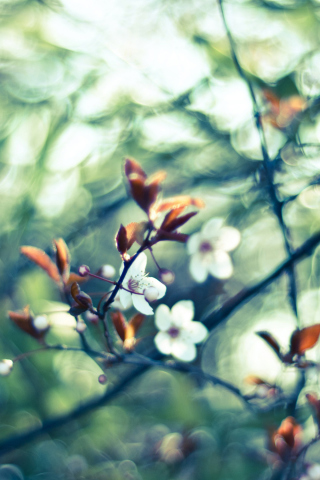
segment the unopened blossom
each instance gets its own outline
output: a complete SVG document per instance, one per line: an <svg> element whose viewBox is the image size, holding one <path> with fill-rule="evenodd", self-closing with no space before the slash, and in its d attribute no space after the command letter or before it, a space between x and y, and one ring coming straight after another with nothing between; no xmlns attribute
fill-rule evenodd
<svg viewBox="0 0 320 480"><path fill-rule="evenodd" d="M43 315L38 315L40 316L36 316L33 320L33 325L37 331L38 330L40 332L47 330L50 326L47 316Z"/></svg>
<svg viewBox="0 0 320 480"><path fill-rule="evenodd" d="M234 250L239 244L241 236L239 231L235 228L223 225L224 221L222 218L213 218L205 224L200 232L190 236L187 244L188 252L191 256L190 267L190 271L193 278L200 283L205 281L209 273L213 276L219 279L225 279L230 278L233 272L233 268L232 261L228 252Z"/></svg>
<svg viewBox="0 0 320 480"><path fill-rule="evenodd" d="M192 321L194 314L194 306L192 301L184 300L177 303L172 307L171 312L168 306L162 304L157 308L155 316L155 323L159 331L154 340L157 348L160 352L166 355L171 355L180 360L192 362L196 357L197 352L195 344L202 342L206 336L208 332L207 328L200 322Z"/></svg>
<svg viewBox="0 0 320 480"><path fill-rule="evenodd" d="M146 299L144 293L148 288L152 287L158 291L158 299L162 298L166 292L166 286L156 279L148 277L145 272L147 260L146 256L142 251L130 267L122 284L124 288L120 289L120 301L124 308L127 308L130 302L131 298L134 306L138 311L146 315L153 315L153 310ZM123 265L119 273L121 274L123 270Z"/></svg>
<svg viewBox="0 0 320 480"><path fill-rule="evenodd" d="M12 360L8 359L4 359L0 361L0 376L7 376L10 374L13 367L13 363Z"/></svg>
<svg viewBox="0 0 320 480"><path fill-rule="evenodd" d="M101 274L101 276L108 279L114 277L114 276L116 272L115 268L112 265L106 264L107 265L103 265L100 270Z"/></svg>

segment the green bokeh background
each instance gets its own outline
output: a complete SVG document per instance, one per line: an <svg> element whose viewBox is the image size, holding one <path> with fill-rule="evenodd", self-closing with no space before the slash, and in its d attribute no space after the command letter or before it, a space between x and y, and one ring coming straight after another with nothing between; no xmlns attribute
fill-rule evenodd
<svg viewBox="0 0 320 480"><path fill-rule="evenodd" d="M207 205L183 230L192 235L211 217L220 217L241 231L242 243L232 255L235 273L226 283L210 278L203 284L196 284L189 271L189 259L185 246L169 242L158 245L154 250L160 266L174 270L176 278L163 300L170 307L179 300L191 299L195 302L196 320L246 286L264 277L286 258L282 233L272 210L253 122L251 99L232 62L229 45L217 4L207 0L77 1L33 0L0 0L0 221L0 275L1 315L0 356L7 359L37 347L37 343L10 323L6 313L29 304L36 314L61 308L60 294L48 277L19 254L20 245L34 245L52 254L52 238L64 237L70 247L73 270L87 263L93 271L108 263L119 269L121 262L113 241L119 225L146 219L128 195L123 175L123 158L136 157L148 174L164 168L168 173L163 196L186 194L202 198ZM111 403L4 456L0 472L0 479L185 480L267 479L271 469L265 459L268 426L278 425L285 412L280 409L258 415L248 410L229 392L191 376L155 369L146 373ZM280 200L295 196L283 210L294 248L320 229L320 196L317 184L320 168L318 147L297 148L296 142L319 144L320 121L317 97L320 93L319 1L250 1L226 2L226 15L243 69L254 84L262 113L269 109L261 91L267 88L282 99L298 94L313 106L282 132L266 123L267 141L275 171L275 182ZM67 412L82 402L111 388L129 367L110 368L107 386L97 383L101 370L84 352L45 352L16 364L11 376L0 380L0 435L1 439L39 424L44 419ZM296 324L287 296L287 279L282 276L219 326L199 352L198 365L248 391L243 379L250 373L263 376L290 391L295 380L294 372L284 372L271 351L253 334L257 329L271 331L285 347ZM298 305L302 327L319 321L319 250L297 265ZM49 334L49 342L79 345L79 338L64 316ZM143 327L141 349L149 348L156 330L151 316ZM301 393L299 417L311 437L314 427ZM101 345L101 330L89 324L87 335L94 347ZM318 389L318 373L313 372L307 379L309 388ZM100 292L102 287L94 282L85 291ZM149 257L148 270L153 277L158 273ZM310 359L319 360L318 348L310 352Z"/></svg>

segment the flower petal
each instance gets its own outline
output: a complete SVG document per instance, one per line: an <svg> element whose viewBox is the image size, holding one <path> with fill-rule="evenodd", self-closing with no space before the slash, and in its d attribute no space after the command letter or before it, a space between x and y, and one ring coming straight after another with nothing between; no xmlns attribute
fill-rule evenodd
<svg viewBox="0 0 320 480"><path fill-rule="evenodd" d="M121 310L125 310L131 307L132 305L132 301L131 296L129 292L125 292L129 294L129 301L126 307L125 307L121 301L120 296L120 292L118 292L115 298L113 304L112 302L112 307Z"/></svg>
<svg viewBox="0 0 320 480"><path fill-rule="evenodd" d="M197 354L195 345L192 343L186 342L181 339L176 339L176 340L172 342L171 352L173 356L180 360L188 362L192 361L196 358L196 354Z"/></svg>
<svg viewBox="0 0 320 480"><path fill-rule="evenodd" d="M208 332L207 328L200 322L191 321L185 325L184 326L181 335L182 339L194 343L199 343L203 341L206 336L207 336Z"/></svg>
<svg viewBox="0 0 320 480"><path fill-rule="evenodd" d="M202 263L202 257L201 255L196 253L192 257L190 263L190 272L193 278L199 283L201 283L205 281L208 275L208 265Z"/></svg>
<svg viewBox="0 0 320 480"><path fill-rule="evenodd" d="M166 286L158 280L152 277L147 277L146 280L147 287L152 287L156 288L159 293L158 298L159 299L163 297L165 295L166 291Z"/></svg>
<svg viewBox="0 0 320 480"><path fill-rule="evenodd" d="M189 254L193 254L197 252L199 248L200 244L202 240L200 232L199 232L190 236L187 242L187 246L188 252Z"/></svg>
<svg viewBox="0 0 320 480"><path fill-rule="evenodd" d="M162 331L165 331L169 329L172 324L171 314L170 310L168 306L164 304L162 304L156 309L155 316L155 324L158 329Z"/></svg>
<svg viewBox="0 0 320 480"><path fill-rule="evenodd" d="M221 279L226 279L231 277L233 272L233 267L231 259L229 255L225 252L221 250L218 250L213 253L212 263L208 265L209 272L215 277Z"/></svg>
<svg viewBox="0 0 320 480"><path fill-rule="evenodd" d="M173 342L171 337L165 332L160 332L155 336L154 341L157 349L162 353L166 355L167 355L171 354L172 346Z"/></svg>
<svg viewBox="0 0 320 480"><path fill-rule="evenodd" d="M132 299L134 307L140 312L146 315L151 315L154 313L153 310L143 295L133 294L132 295Z"/></svg>
<svg viewBox="0 0 320 480"><path fill-rule="evenodd" d="M226 226L228 227L223 227L221 228L219 238L216 243L216 247L218 250L220 249L227 252L233 250L239 245L241 237L239 230L233 227L230 227Z"/></svg>
<svg viewBox="0 0 320 480"><path fill-rule="evenodd" d="M220 236L220 230L224 222L224 218L213 218L207 222L203 227L201 232L204 239L214 239L218 236Z"/></svg>
<svg viewBox="0 0 320 480"><path fill-rule="evenodd" d="M172 319L172 323L177 326L181 326L191 322L194 316L194 305L192 301L188 300L184 300L178 302L173 306L171 311Z"/></svg>
<svg viewBox="0 0 320 480"><path fill-rule="evenodd" d="M120 289L119 295L120 297L120 301L123 306L124 309L126 309L130 306L131 300L131 294L127 291L123 289Z"/></svg>
<svg viewBox="0 0 320 480"><path fill-rule="evenodd" d="M138 256L133 263L129 269L127 275L133 277L137 275L144 275L146 267L147 262L147 258L146 254L142 252Z"/></svg>

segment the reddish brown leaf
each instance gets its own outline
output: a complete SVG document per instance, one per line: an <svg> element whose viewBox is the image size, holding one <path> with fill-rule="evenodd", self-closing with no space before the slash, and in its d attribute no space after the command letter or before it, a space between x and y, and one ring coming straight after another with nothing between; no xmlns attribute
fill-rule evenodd
<svg viewBox="0 0 320 480"><path fill-rule="evenodd" d="M147 177L146 173L143 170L138 162L132 159L128 158L125 162L125 168L124 166L125 171L125 175L128 177L132 174L136 174L140 176L144 179L148 178Z"/></svg>
<svg viewBox="0 0 320 480"><path fill-rule="evenodd" d="M167 176L167 172L162 170L156 172L148 178L146 183L148 186L153 185L157 186L159 185L164 181Z"/></svg>
<svg viewBox="0 0 320 480"><path fill-rule="evenodd" d="M167 213L162 223L160 228L163 230L167 230L167 226L170 225L173 220L175 220L186 207L187 206L182 206L174 208Z"/></svg>
<svg viewBox="0 0 320 480"><path fill-rule="evenodd" d="M182 243L186 243L189 237L189 235L176 232L171 232L161 231L159 230L155 239L155 243L158 241L176 241Z"/></svg>
<svg viewBox="0 0 320 480"><path fill-rule="evenodd" d="M282 355L280 351L280 347L278 343L273 336L269 333L264 331L256 332L256 334L259 336L268 343L268 344L274 351L281 360L283 359Z"/></svg>
<svg viewBox="0 0 320 480"><path fill-rule="evenodd" d="M149 207L148 198L146 198L145 191L145 183L144 179L140 176L134 175L130 175L128 178L131 194L133 198L140 207L141 208L146 212L148 212Z"/></svg>
<svg viewBox="0 0 320 480"><path fill-rule="evenodd" d="M10 311L8 313L9 317L20 329L34 338L38 340L42 338L45 335L46 331L38 331L33 325L34 316L30 311L28 304L24 309L22 313Z"/></svg>
<svg viewBox="0 0 320 480"><path fill-rule="evenodd" d="M199 212L191 212L189 213L184 215L176 218L169 223L166 228L167 231L173 231L182 226L187 222L194 216Z"/></svg>
<svg viewBox="0 0 320 480"><path fill-rule="evenodd" d="M92 300L90 296L84 292L80 290L79 286L76 282L72 284L71 289L71 295L77 304L78 305L83 308L90 309L92 306Z"/></svg>
<svg viewBox="0 0 320 480"><path fill-rule="evenodd" d="M67 282L70 274L70 255L69 250L65 242L61 237L60 239L56 240L53 241L56 249L56 262L59 272L62 277L64 282Z"/></svg>
<svg viewBox="0 0 320 480"><path fill-rule="evenodd" d="M133 222L125 226L127 233L128 245L127 249L129 250L135 241L140 245L142 245L144 239L144 235L146 231L148 226L148 222Z"/></svg>
<svg viewBox="0 0 320 480"><path fill-rule="evenodd" d="M312 348L317 342L319 338L320 334L320 323L312 326L299 330L294 331L291 337L291 342L290 353L293 355L298 354L296 355L301 355L307 350Z"/></svg>
<svg viewBox="0 0 320 480"><path fill-rule="evenodd" d="M125 339L127 340L135 337L137 332L140 328L145 318L144 314L138 313L131 318L127 325L127 327L125 333Z"/></svg>
<svg viewBox="0 0 320 480"><path fill-rule="evenodd" d="M113 311L115 312L111 312L111 319L116 330L119 336L124 343L126 336L127 323L123 315L120 311Z"/></svg>
<svg viewBox="0 0 320 480"><path fill-rule="evenodd" d="M201 199L197 198L193 198L187 195L182 195L184 196L178 196L161 201L159 204L154 206L155 211L157 212L161 212L169 209L176 208L184 206L185 207L191 205L195 206L199 208L203 208L205 205L203 201Z"/></svg>
<svg viewBox="0 0 320 480"><path fill-rule="evenodd" d="M48 255L42 250L38 248L31 246L21 246L20 249L21 253L35 263L45 271L56 283L60 283L61 279L57 266L53 263Z"/></svg>
<svg viewBox="0 0 320 480"><path fill-rule="evenodd" d="M116 246L118 250L121 255L125 254L127 252L128 246L127 232L125 227L121 224L116 236L115 240L116 242Z"/></svg>

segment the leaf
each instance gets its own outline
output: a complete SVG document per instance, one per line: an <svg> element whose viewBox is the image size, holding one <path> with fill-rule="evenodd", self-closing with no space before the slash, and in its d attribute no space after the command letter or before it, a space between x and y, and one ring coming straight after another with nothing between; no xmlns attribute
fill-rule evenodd
<svg viewBox="0 0 320 480"><path fill-rule="evenodd" d="M169 209L176 208L184 206L185 207L191 205L195 206L199 208L203 208L205 205L203 201L201 199L197 198L193 198L187 195L181 195L183 196L178 196L161 201L159 204L154 206L154 210L158 213Z"/></svg>
<svg viewBox="0 0 320 480"><path fill-rule="evenodd" d="M171 231L175 230L180 227L184 225L187 222L194 216L199 212L191 212L189 213L184 215L176 218L172 220L169 224L167 224L166 230L170 232ZM163 229L162 225L160 228Z"/></svg>
<svg viewBox="0 0 320 480"><path fill-rule="evenodd" d="M69 250L65 242L61 237L60 239L56 240L53 241L56 249L56 264L58 268L58 270L63 279L63 280L65 284L68 280L70 273L70 255Z"/></svg>
<svg viewBox="0 0 320 480"><path fill-rule="evenodd" d="M47 331L40 331L35 328L33 324L34 317L30 310L29 305L23 308L23 312L21 313L10 311L8 313L9 317L20 329L34 338L38 340L44 337Z"/></svg>
<svg viewBox="0 0 320 480"><path fill-rule="evenodd" d="M84 313L88 310L86 307L82 307L77 304L73 304L70 308L68 312L71 315L75 317L76 317Z"/></svg>
<svg viewBox="0 0 320 480"><path fill-rule="evenodd" d="M179 206L181 207L176 207L169 211L166 215L162 223L160 228L163 230L166 230L168 225L179 216L186 207L187 206Z"/></svg>
<svg viewBox="0 0 320 480"><path fill-rule="evenodd" d="M84 292L80 290L79 286L76 282L72 284L71 289L71 295L74 300L78 306L79 305L82 308L88 309L92 308L92 300L90 296Z"/></svg>
<svg viewBox="0 0 320 480"><path fill-rule="evenodd" d="M126 336L127 323L123 315L120 311L114 311L116 312L111 312L111 319L116 330L119 336L124 343Z"/></svg>
<svg viewBox="0 0 320 480"><path fill-rule="evenodd" d="M280 347L278 343L273 336L269 333L265 331L256 332L256 334L262 338L274 351L281 360L283 359L280 349Z"/></svg>
<svg viewBox="0 0 320 480"><path fill-rule="evenodd" d="M125 169L125 174L128 178L131 174L135 174L140 176L144 179L148 178L147 177L146 173L143 170L140 165L136 160L128 158L127 160L126 158L125 164L124 171Z"/></svg>
<svg viewBox="0 0 320 480"><path fill-rule="evenodd" d="M175 232L168 232L159 230L155 238L155 243L158 241L176 241L182 243L186 243L189 237L189 235L181 233Z"/></svg>
<svg viewBox="0 0 320 480"><path fill-rule="evenodd" d="M320 334L320 323L312 326L299 330L294 331L291 337L291 342L290 353L293 355L298 354L296 355L301 355L307 350L312 348L317 342L319 338Z"/></svg>
<svg viewBox="0 0 320 480"><path fill-rule="evenodd" d="M127 325L127 327L125 333L125 340L127 340L135 337L137 332L140 328L145 318L144 314L138 313L131 318Z"/></svg>
<svg viewBox="0 0 320 480"><path fill-rule="evenodd" d="M146 200L145 191L145 183L144 179L140 176L134 175L130 175L128 178L131 194L133 198L140 207L141 208L146 212L148 212L149 206L147 198Z"/></svg>
<svg viewBox="0 0 320 480"><path fill-rule="evenodd" d="M142 245L144 239L144 235L146 231L148 226L148 222L133 222L127 225L126 224L127 240L128 244L127 245L127 249L129 250L133 244L135 242L136 242L140 245Z"/></svg>
<svg viewBox="0 0 320 480"><path fill-rule="evenodd" d="M21 253L35 263L44 270L45 270L48 275L57 283L61 283L61 278L57 267L52 261L48 255L42 250L36 247L30 246L21 246L20 249Z"/></svg>
<svg viewBox="0 0 320 480"><path fill-rule="evenodd" d="M120 254L123 255L127 252L128 246L127 232L125 227L121 224L116 236L115 240L116 242L116 246Z"/></svg>

